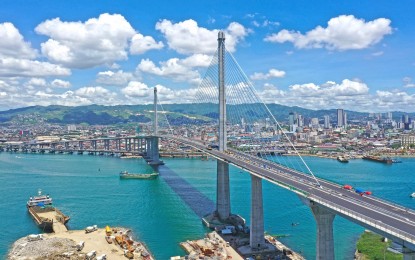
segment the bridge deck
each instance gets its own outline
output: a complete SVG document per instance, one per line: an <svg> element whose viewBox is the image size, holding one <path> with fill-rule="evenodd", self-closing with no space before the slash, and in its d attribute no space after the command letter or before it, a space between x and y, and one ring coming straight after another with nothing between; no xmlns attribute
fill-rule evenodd
<svg viewBox="0 0 415 260"><path fill-rule="evenodd" d="M340 185L322 179L318 179L321 186L317 185L312 176L306 174L258 157L234 150L230 153L221 152L216 150L207 149L205 145L191 140L172 136L168 136L167 138L186 144L202 151L220 160L223 160L260 177L283 187L291 190L313 202L323 205L340 215L365 227L372 229L399 241L406 246L414 250L415 248L415 211L380 199L373 196L361 196L354 192L343 189Z"/></svg>

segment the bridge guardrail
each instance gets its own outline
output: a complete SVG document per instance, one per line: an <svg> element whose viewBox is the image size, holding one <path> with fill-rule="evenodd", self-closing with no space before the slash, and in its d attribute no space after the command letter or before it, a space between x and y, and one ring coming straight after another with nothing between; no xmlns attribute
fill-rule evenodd
<svg viewBox="0 0 415 260"><path fill-rule="evenodd" d="M309 196L308 199L340 213L346 216L348 216L361 222L367 224L365 225L371 226L388 234L390 234L396 237L406 241L414 245L415 245L415 236L411 234L401 230L397 229L386 224L351 210L345 208L340 206L335 206L328 201L324 199L311 196Z"/></svg>

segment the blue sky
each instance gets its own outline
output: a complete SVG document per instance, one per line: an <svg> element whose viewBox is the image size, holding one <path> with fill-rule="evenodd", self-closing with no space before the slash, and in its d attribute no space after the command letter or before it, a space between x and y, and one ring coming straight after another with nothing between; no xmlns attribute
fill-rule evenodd
<svg viewBox="0 0 415 260"><path fill-rule="evenodd" d="M226 47L237 60L265 102L316 109L344 108L357 111L384 112L397 110L409 112L415 112L415 64L413 3L409 1L183 1L156 1L116 0L85 1L65 0L55 1L5 0L0 4L0 110L36 105L50 105L54 104L73 106L96 104L108 105L149 103L152 99L152 88L158 85L161 102L168 103L194 102L195 92L216 48L218 30L224 30L226 37Z"/></svg>

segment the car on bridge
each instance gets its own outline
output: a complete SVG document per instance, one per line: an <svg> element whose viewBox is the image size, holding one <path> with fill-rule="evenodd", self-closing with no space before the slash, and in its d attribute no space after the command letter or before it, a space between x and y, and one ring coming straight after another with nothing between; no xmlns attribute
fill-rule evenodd
<svg viewBox="0 0 415 260"><path fill-rule="evenodd" d="M350 190L351 190L354 188L350 185L347 184L343 186L343 189Z"/></svg>

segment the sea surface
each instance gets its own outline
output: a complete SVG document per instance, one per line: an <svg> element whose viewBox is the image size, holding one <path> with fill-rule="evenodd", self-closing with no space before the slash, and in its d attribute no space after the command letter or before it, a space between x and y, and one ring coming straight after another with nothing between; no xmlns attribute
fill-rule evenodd
<svg viewBox="0 0 415 260"><path fill-rule="evenodd" d="M25 204L29 197L36 194L39 188L53 197L55 206L71 217L68 225L69 229L82 229L90 225L107 226L123 226L131 229L136 239L143 241L157 259L166 260L175 255L185 255L178 243L185 240L202 238L208 230L202 225L200 217L212 210L215 205L216 183L216 161L195 159L164 159L166 165L159 168L160 176L155 180L120 180L118 174L122 169L131 172L150 173L154 170L141 159L122 159L114 157L81 155L3 153L0 156L0 259L5 259L10 246L15 240L26 235L40 232L28 213ZM372 191L374 195L411 208L415 210L415 199L411 199L408 195L415 191L415 159L410 158L402 159L402 163L389 165L358 159L345 164L335 160L312 157L305 158L315 175L341 184L348 184ZM296 251L300 252L308 259L315 259L315 248L316 226L311 212L294 193L264 181L263 186L265 229L267 233L286 235L281 241ZM231 202L232 212L244 216L249 224L250 200L250 175L231 166L230 170ZM335 251L336 259L353 259L354 246L363 228L336 215L334 226ZM274 158L278 162L282 157Z"/></svg>

